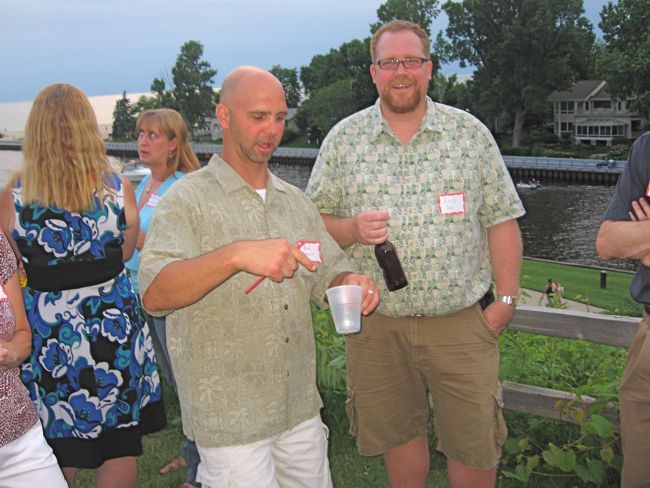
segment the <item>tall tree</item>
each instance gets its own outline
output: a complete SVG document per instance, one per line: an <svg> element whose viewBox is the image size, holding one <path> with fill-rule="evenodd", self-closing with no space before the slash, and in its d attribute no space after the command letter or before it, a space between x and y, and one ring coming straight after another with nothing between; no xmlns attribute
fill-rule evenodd
<svg viewBox="0 0 650 488"><path fill-rule="evenodd" d="M201 59L203 55L203 45L197 41L189 41L182 45L176 63L172 69L172 76L174 85L172 92L175 104L187 123L193 136L196 129L201 129L207 126L205 118L210 116L213 110L212 101L214 94L212 83L217 71L213 69L207 61Z"/></svg>
<svg viewBox="0 0 650 488"><path fill-rule="evenodd" d="M482 105L489 113L481 114L486 118L495 118L502 111L510 115L514 123L512 142L513 147L520 146L526 115L544 110L546 97L553 90L566 88L593 68L594 36L591 24L583 15L582 0L464 0L460 2L448 1L442 6L450 19L446 32L449 42L439 35L437 40L439 52L445 52L448 59L461 61L461 67L468 63L476 67L474 82L484 98Z"/></svg>
<svg viewBox="0 0 650 488"><path fill-rule="evenodd" d="M342 79L318 90L300 106L296 122L301 130L307 134L310 143L321 144L323 138L336 123L345 117L358 110L358 102L354 96L353 79Z"/></svg>
<svg viewBox="0 0 650 488"><path fill-rule="evenodd" d="M300 107L298 113L298 126L307 131L313 140L321 140L335 122L375 102L377 93L369 72L371 61L369 49L370 38L361 41L356 39L341 45L338 49L331 49L328 54L314 56L309 65L301 67L300 74L305 93L309 97ZM316 113L321 107L325 111L321 116ZM346 90L343 95L335 90Z"/></svg>
<svg viewBox="0 0 650 488"><path fill-rule="evenodd" d="M376 92L370 76L369 69L371 62L369 48L371 39L367 38L363 40L357 39L344 43L337 49L331 49L328 54L320 54L313 57L309 65L301 67L300 76L306 95L309 96L317 90L343 79L350 79L354 81L352 88L355 92L355 96L359 97L359 107L364 107L374 102L376 98Z"/></svg>
<svg viewBox="0 0 650 488"><path fill-rule="evenodd" d="M432 21L439 15L440 9L438 0L388 0L377 9L377 16L379 21L371 25L371 32L374 33L382 25L394 19L408 20L419 25L426 31L429 36L431 35L430 29Z"/></svg>
<svg viewBox="0 0 650 488"><path fill-rule="evenodd" d="M282 83L285 93L288 106L294 108L298 107L302 98L302 89L298 74L297 68L285 68L279 65L274 65L269 71Z"/></svg>
<svg viewBox="0 0 650 488"><path fill-rule="evenodd" d="M151 91L155 94L155 97L148 97L144 105L149 105L149 108L171 108L176 110L180 110L177 104L172 91L167 89L166 82L161 78L154 78L154 79L150 87Z"/></svg>
<svg viewBox="0 0 650 488"><path fill-rule="evenodd" d="M126 91L123 91L122 98L117 101L113 112L112 139L115 140L131 140L135 138L135 119L132 112L132 108L129 100L126 95Z"/></svg>
<svg viewBox="0 0 650 488"><path fill-rule="evenodd" d="M647 0L619 0L618 4L610 3L606 4L601 12L601 21L599 25L603 33L604 47L598 61L599 71L608 83L608 89L611 94L623 98L631 96L636 96L631 108L638 111L646 118L650 118L650 8Z"/></svg>

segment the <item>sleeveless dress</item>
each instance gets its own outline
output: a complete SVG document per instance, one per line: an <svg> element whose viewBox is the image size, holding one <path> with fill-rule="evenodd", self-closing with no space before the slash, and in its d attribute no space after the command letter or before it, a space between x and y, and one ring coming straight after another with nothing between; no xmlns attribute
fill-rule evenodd
<svg viewBox="0 0 650 488"><path fill-rule="evenodd" d="M22 367L21 376L37 409L46 437L62 467L96 468L108 459L142 454L141 436L162 429L165 425L161 386L150 336L140 301L123 266L121 246L126 226L122 183L116 175L110 175L112 192L106 192L101 203L96 197L96 210L82 213L22 202L20 182L12 189L15 212L15 225L12 235L23 257L28 283L23 290L25 306L33 337L32 352Z"/></svg>

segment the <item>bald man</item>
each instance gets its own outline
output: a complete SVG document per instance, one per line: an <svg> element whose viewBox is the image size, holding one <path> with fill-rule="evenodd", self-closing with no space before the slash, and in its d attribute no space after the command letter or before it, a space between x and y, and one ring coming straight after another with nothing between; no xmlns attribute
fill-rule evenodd
<svg viewBox="0 0 650 488"><path fill-rule="evenodd" d="M155 315L167 315L167 342L178 387L184 433L197 444L201 458L197 477L206 487L331 487L326 438L320 418L321 401L315 383L315 347L309 300L324 306L325 289L342 284L357 284L363 288L363 314L369 314L378 304L377 286L368 276L353 273L345 255L329 235L315 206L296 188L268 172L268 163L283 135L287 110L284 91L279 81L267 71L252 67L238 67L225 78L216 115L223 128L223 155L213 155L207 166L176 182L157 207L142 254L140 273L145 308ZM317 242L321 251L311 259L297 247L299 241ZM257 287L245 293L259 277L266 277Z"/></svg>

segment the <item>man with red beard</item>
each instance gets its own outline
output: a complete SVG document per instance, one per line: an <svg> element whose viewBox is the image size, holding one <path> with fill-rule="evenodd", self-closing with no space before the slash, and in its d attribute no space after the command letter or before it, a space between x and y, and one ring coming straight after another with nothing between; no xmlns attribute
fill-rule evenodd
<svg viewBox="0 0 650 488"><path fill-rule="evenodd" d="M507 434L502 414L502 394L498 379L499 359L497 339L513 317L518 293L522 243L516 218L525 213L492 135L480 122L466 112L434 102L426 96L432 72L428 36L418 25L397 19L382 26L372 37L370 73L380 95L376 104L345 119L335 126L324 140L306 191L322 214L328 230L352 260L356 268L382 284L382 275L371 248L389 238L396 245L409 286L391 293L381 285L382 299L376 313L363 319L362 333L346 337L346 362L348 370L348 411L351 429L361 455L384 455L390 487L425 487L429 471L427 427L430 393L433 404L438 449L447 456L448 476L452 487L494 487L501 448ZM488 305L482 299L494 281L496 299Z"/></svg>
<svg viewBox="0 0 650 488"><path fill-rule="evenodd" d="M140 278L144 306L154 315L167 315L167 343L176 380L185 436L195 441L201 458L197 478L205 488L230 487L234 488L291 486L332 488L327 455L327 441L319 413L322 403L316 386L315 349L310 299L323 306L326 288L344 283L362 286L362 313L370 313L379 302L376 285L366 276L353 273L345 255L329 235L315 206L300 190L272 175L267 164L284 133L287 108L282 84L269 71L247 66L236 69L225 78L216 114L224 132L222 154L213 156L208 165L176 182L157 206L141 257ZM321 249L309 257L296 246L301 240Z"/></svg>

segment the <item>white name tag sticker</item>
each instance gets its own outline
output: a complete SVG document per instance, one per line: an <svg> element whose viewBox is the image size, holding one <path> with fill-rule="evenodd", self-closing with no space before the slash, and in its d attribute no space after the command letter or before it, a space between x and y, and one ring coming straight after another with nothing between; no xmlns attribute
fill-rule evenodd
<svg viewBox="0 0 650 488"><path fill-rule="evenodd" d="M320 243L316 241L304 241L300 240L297 244L301 252L302 252L310 259L315 262L321 262L320 251Z"/></svg>
<svg viewBox="0 0 650 488"><path fill-rule="evenodd" d="M438 203L441 214L444 215L461 214L465 213L465 195L462 191L461 193L446 194L438 196Z"/></svg>
<svg viewBox="0 0 650 488"><path fill-rule="evenodd" d="M161 200L162 196L154 193L150 196L148 202L147 200L146 206L152 207L156 207L160 200Z"/></svg>
<svg viewBox="0 0 650 488"><path fill-rule="evenodd" d="M1 284L0 287L0 301L4 301L7 300L7 296L3 286Z"/></svg>

